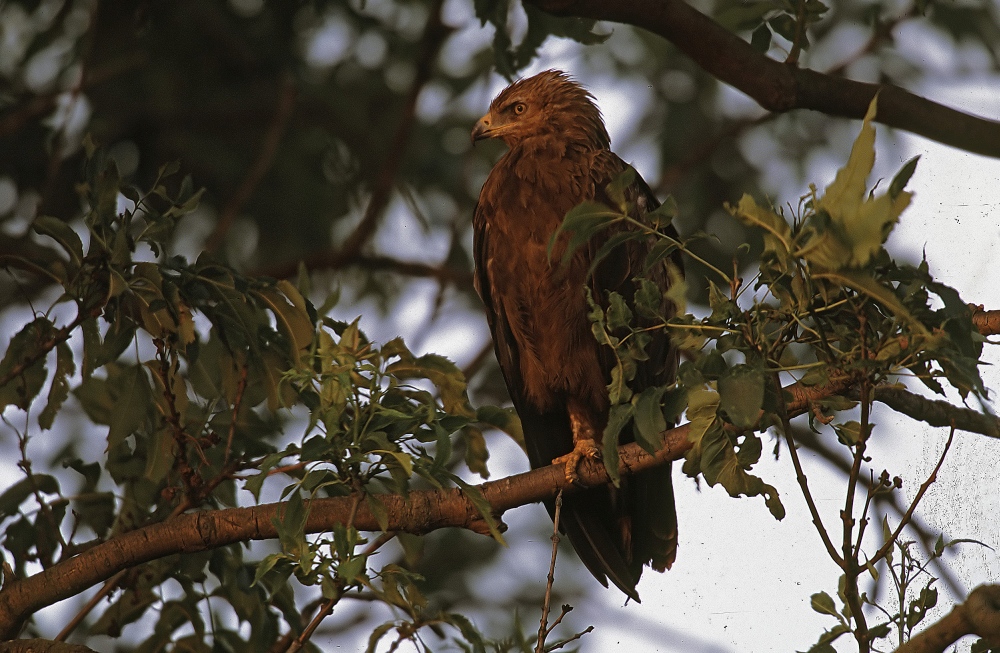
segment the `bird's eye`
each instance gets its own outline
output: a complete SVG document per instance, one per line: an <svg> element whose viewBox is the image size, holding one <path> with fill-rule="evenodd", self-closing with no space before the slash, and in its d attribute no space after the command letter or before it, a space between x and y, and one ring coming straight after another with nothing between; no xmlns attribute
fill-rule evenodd
<svg viewBox="0 0 1000 653"><path fill-rule="evenodd" d="M519 103L515 104L514 109L515 114L519 115L524 113L526 109L526 105L523 103Z"/></svg>

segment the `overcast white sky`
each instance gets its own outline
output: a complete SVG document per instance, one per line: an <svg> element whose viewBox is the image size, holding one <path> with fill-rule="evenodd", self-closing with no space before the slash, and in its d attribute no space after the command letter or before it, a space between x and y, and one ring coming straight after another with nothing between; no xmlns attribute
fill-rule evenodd
<svg viewBox="0 0 1000 653"><path fill-rule="evenodd" d="M782 522L773 521L760 498L733 500L720 488L701 488L674 469L681 537L677 565L666 574L646 573L639 588L644 603L622 607L624 596L612 590L604 591L595 583L587 605L577 606L579 621L598 625L583 641L583 651L616 650L628 645L638 651L784 651L808 649L833 620L816 613L809 607L809 595L820 590L835 593L840 570L824 554L785 454L778 463L766 457L755 471L780 490L788 513ZM958 289L967 301L1000 308L1000 294L991 265L1000 251L1000 199L996 192L1000 161L961 152L927 140L878 126L879 145L902 144L899 160L878 159L870 183L881 177L889 180L906 160L919 153L922 158L908 188L917 194L887 243L891 252L915 260L924 250L933 275ZM932 529L944 531L946 538L977 538L1000 551L1000 444L980 435L959 433L938 479L926 495L918 514ZM575 44L551 39L524 76L553 67L567 70L592 89L605 115L613 143L638 143L618 152L648 178L655 178L659 165L656 154L629 133L639 103L647 101L643 82L595 77L582 67ZM948 434L944 429L932 429L877 407L873 417L879 429L870 450L876 475L884 468L904 479L904 492L908 502L935 464ZM1000 79L985 77L962 85L940 83L912 90L948 105L1000 120ZM807 180L823 188L846 158L821 153L810 162L805 179L796 179L779 160L763 177L767 192L781 202L794 202L807 191ZM469 320L441 319L442 329L417 346L468 361L485 339L481 318L471 315ZM806 471L826 524L837 528L844 499L842 482L818 460L805 456ZM966 544L955 559L955 573L967 589L1000 578L1000 560L994 551ZM491 469L495 477L527 468L525 456L513 446L499 439L491 444ZM430 312L425 300L411 299L411 315L389 327L370 320L370 329L410 327L424 334ZM728 89L720 100L731 113L759 111L741 93ZM983 371L988 388L1000 391L1000 377L993 367ZM845 138L854 139L861 121L843 121ZM941 602L929 619L940 617L951 608L943 590ZM497 75L481 108L505 85ZM995 348L986 347L985 359L995 364L1000 358ZM841 638L839 650L857 650L851 638ZM405 230L408 217L398 212L394 217ZM931 47L929 56L942 57ZM958 650L968 650L969 639Z"/></svg>

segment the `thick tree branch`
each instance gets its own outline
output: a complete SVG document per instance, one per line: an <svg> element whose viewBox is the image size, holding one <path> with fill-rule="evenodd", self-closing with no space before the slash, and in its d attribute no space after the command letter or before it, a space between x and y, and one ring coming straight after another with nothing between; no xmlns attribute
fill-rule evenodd
<svg viewBox="0 0 1000 653"><path fill-rule="evenodd" d="M973 324L982 335L987 336L1000 334L1000 310L987 310L981 305L969 305L973 309L973 313L971 317Z"/></svg>
<svg viewBox="0 0 1000 653"><path fill-rule="evenodd" d="M947 615L914 637L897 649L895 653L942 653L951 645L965 635L976 634L986 640L992 648L1000 645L1000 585L982 585L972 591L964 603L958 605Z"/></svg>
<svg viewBox="0 0 1000 653"><path fill-rule="evenodd" d="M38 609L74 595L122 570L173 554L196 552L238 542L276 538L283 503L274 503L250 507L188 513L120 535L30 577L16 581L0 590L0 638L16 636L23 620ZM378 495L388 516L388 530L423 534L444 527L464 527L484 533L482 517L470 499L457 488L452 489L412 491L408 498L387 494ZM566 480L564 465L552 465L477 486L497 516L512 508L553 498L561 490L568 494L580 489ZM634 443L620 447L619 473L628 475L683 457L690 448L688 423L663 432L664 446L653 456ZM345 523L355 504L353 497L322 498L309 502L309 517L304 528L310 533L330 531L334 525ZM843 392L853 379L845 376L821 387L804 388L797 383L784 389L793 399L786 405L789 416L803 414L824 391L827 396ZM597 486L611 481L602 463L586 460L577 471L584 486ZM357 505L353 523L359 530L376 531L382 530L366 501Z"/></svg>
<svg viewBox="0 0 1000 653"><path fill-rule="evenodd" d="M581 17L630 24L650 31L670 41L711 75L745 93L767 110L780 113L796 109L812 109L829 115L862 119L874 94L879 93L878 121L966 151L1000 158L1000 122L971 115L933 102L893 85L865 83L825 74L779 62L756 51L747 42L680 0L525 0L545 11L557 15Z"/></svg>
<svg viewBox="0 0 1000 653"><path fill-rule="evenodd" d="M874 399L907 416L935 427L944 427L951 426L964 431L982 434L994 438L1000 438L1000 421L997 417L954 405L946 401L929 399L894 386L879 386L874 389Z"/></svg>

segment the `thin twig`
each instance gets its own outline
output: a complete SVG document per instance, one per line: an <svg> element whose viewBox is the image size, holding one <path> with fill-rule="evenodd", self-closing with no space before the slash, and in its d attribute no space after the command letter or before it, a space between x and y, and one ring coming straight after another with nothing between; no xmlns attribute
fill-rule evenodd
<svg viewBox="0 0 1000 653"><path fill-rule="evenodd" d="M901 519L893 533L871 559L870 564L875 564L885 557L895 541L897 540L902 530L910 520L917 506L931 484L935 482L939 471L951 446L954 436L956 430L954 426L950 430L949 436L941 455L934 469L929 476L921 485L917 493L906 512Z"/></svg>
<svg viewBox="0 0 1000 653"><path fill-rule="evenodd" d="M244 393L247 386L249 363L244 363L240 371L240 376L232 409L231 417L223 459L223 465L228 464L241 406Z"/></svg>
<svg viewBox="0 0 1000 653"><path fill-rule="evenodd" d="M590 625L585 629L569 638L560 641L550 647L546 652L547 653L557 650L574 641L579 640L582 636L591 632L594 630L594 626Z"/></svg>
<svg viewBox="0 0 1000 653"><path fill-rule="evenodd" d="M859 438L854 448L854 458L849 476L845 506L842 513L843 529L842 547L844 564L844 599L850 609L851 615L855 622L854 635L859 647L859 653L867 653L870 649L870 637L866 619L864 615L858 584L860 569L859 560L853 547L854 501L870 428L871 386L869 379L864 379L861 385L861 421ZM862 313L860 327L862 359L866 358L865 321Z"/></svg>
<svg viewBox="0 0 1000 653"><path fill-rule="evenodd" d="M102 600L116 587L128 570L122 570L107 580L100 590L79 610L54 639L54 641L63 642L73 632L86 617L97 605Z"/></svg>
<svg viewBox="0 0 1000 653"><path fill-rule="evenodd" d="M336 586L337 591L322 607L299 636L291 643L287 649L287 653L294 653L300 650L306 641L308 641L319 625L332 611L334 607L342 596L342 589L338 583Z"/></svg>
<svg viewBox="0 0 1000 653"><path fill-rule="evenodd" d="M546 635L548 634L547 623L550 608L552 588L554 583L554 574L560 538L558 529L563 497L562 489L556 496L553 520L552 549L546 587L536 645L534 653L544 653L544 646Z"/></svg>
<svg viewBox="0 0 1000 653"><path fill-rule="evenodd" d="M844 568L844 561L837 552L824 525L810 490L791 434L792 430L785 403L784 390L781 386L777 374L774 374L774 380L777 390L779 413L782 423L782 427L796 474L796 478L805 499L814 524L831 558L839 567Z"/></svg>

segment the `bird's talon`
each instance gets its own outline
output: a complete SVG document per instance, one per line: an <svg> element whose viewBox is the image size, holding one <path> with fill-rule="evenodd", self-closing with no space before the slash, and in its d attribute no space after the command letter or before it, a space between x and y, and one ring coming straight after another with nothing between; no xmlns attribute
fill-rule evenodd
<svg viewBox="0 0 1000 653"><path fill-rule="evenodd" d="M565 475L567 482L576 485L582 485L577 470L581 459L585 458L593 460L599 460L603 457L599 447L592 439L582 439L576 441L573 451L558 457L553 460L553 464L565 464Z"/></svg>

